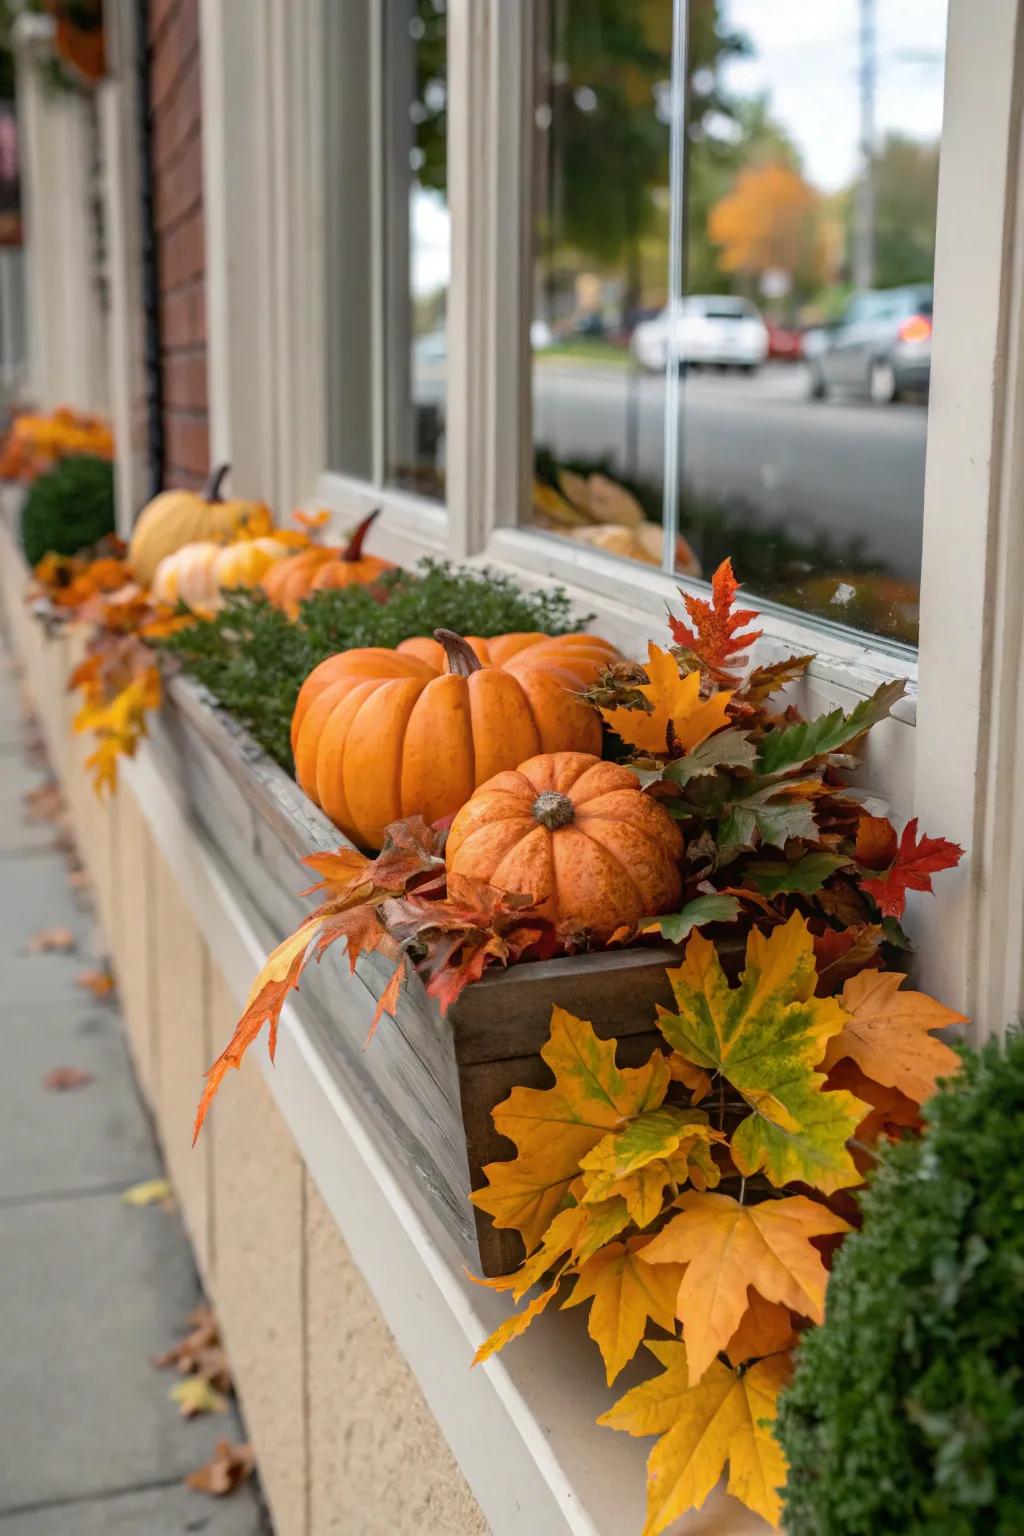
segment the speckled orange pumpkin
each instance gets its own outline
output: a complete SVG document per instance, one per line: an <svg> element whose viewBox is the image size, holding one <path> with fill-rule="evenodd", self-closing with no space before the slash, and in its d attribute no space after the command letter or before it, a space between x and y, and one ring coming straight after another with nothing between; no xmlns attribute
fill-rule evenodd
<svg viewBox="0 0 1024 1536"><path fill-rule="evenodd" d="M449 871L482 879L504 890L531 895L541 903L540 912L561 929L607 938L619 927L671 910L680 899L682 884L679 865L685 846L676 822L655 799L643 793L637 776L629 769L581 752L556 752L533 757L482 784L455 817L447 839L446 861Z"/></svg>
<svg viewBox="0 0 1024 1536"><path fill-rule="evenodd" d="M593 635L506 635L490 641L466 639L438 630L439 640L411 640L394 649L366 648L344 652L321 663L302 686L293 716L292 743L298 781L305 791L353 841L364 847L379 847L388 823L418 813L430 822L454 814L487 779L539 751L599 751L602 733L597 713L575 695L618 657L615 647Z"/></svg>

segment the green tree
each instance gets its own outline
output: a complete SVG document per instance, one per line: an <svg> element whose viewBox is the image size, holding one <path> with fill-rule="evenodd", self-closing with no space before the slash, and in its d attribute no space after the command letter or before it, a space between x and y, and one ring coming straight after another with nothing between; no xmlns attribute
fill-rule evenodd
<svg viewBox="0 0 1024 1536"><path fill-rule="evenodd" d="M874 162L876 238L875 251L875 284L881 288L931 281L933 275L939 158L939 143L922 143L897 134L889 134Z"/></svg>

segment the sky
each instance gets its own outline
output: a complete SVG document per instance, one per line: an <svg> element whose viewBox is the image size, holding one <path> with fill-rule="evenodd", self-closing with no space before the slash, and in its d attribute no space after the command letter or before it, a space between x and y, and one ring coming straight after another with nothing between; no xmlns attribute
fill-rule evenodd
<svg viewBox="0 0 1024 1536"><path fill-rule="evenodd" d="M848 184L857 170L859 118L858 81L858 0L723 0L721 14L725 25L746 34L754 50L748 59L730 62L724 75L728 89L753 96L767 90L773 116L785 126L800 150L808 179L829 192ZM875 122L879 138L892 129L923 140L935 140L941 128L947 0L875 0L878 71Z"/></svg>

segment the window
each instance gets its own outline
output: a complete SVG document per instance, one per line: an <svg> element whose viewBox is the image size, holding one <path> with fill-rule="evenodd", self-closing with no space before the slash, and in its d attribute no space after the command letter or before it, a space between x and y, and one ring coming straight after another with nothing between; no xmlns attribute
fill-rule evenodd
<svg viewBox="0 0 1024 1536"><path fill-rule="evenodd" d="M667 0L534 0L533 192L534 294L531 318L534 482L527 519L549 533L677 572L707 576L727 553L759 596L896 641L916 643L931 335L931 296L945 41L945 5L849 0L810 10L798 0L690 0L684 51Z"/></svg>
<svg viewBox="0 0 1024 1536"><path fill-rule="evenodd" d="M443 500L447 395L447 304L450 236L447 203L447 21L445 0L346 0L325 8L325 97L329 113L326 203L329 221L328 327L332 342L328 358L331 468L356 478Z"/></svg>

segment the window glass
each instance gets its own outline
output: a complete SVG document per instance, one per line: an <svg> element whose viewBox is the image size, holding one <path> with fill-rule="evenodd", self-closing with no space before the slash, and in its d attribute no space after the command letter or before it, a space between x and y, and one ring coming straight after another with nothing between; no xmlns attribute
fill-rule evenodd
<svg viewBox="0 0 1024 1536"><path fill-rule="evenodd" d="M433 497L443 497L447 362L447 299L450 258L450 237L447 201L447 0L387 0L383 7L382 47L385 78L383 207L385 306L385 481Z"/></svg>
<svg viewBox="0 0 1024 1536"><path fill-rule="evenodd" d="M629 1L538 0L534 230L537 254L533 333L534 521L575 538L636 556L638 540L607 532L612 517L668 524L668 538L647 533L648 558L660 551L678 570L707 575L728 554L751 591L804 611L904 642L916 642L931 333L931 297L945 40L944 0L837 0L810 8L804 0L689 0L685 63L674 76L670 6ZM679 232L680 260L670 263L673 227Z"/></svg>
<svg viewBox="0 0 1024 1536"><path fill-rule="evenodd" d="M667 327L672 0L538 0L535 5L536 69L533 104L534 305L531 332L535 474L531 515L536 523L578 541L659 565L663 559L664 405L660 380L635 365L629 340L641 323L662 337Z"/></svg>
<svg viewBox="0 0 1024 1536"><path fill-rule="evenodd" d="M328 260L328 379L330 467L342 473L436 497L443 497L447 358L446 319L450 241L447 202L447 44L445 0L338 0L324 8L324 62L328 144L326 197Z"/></svg>

